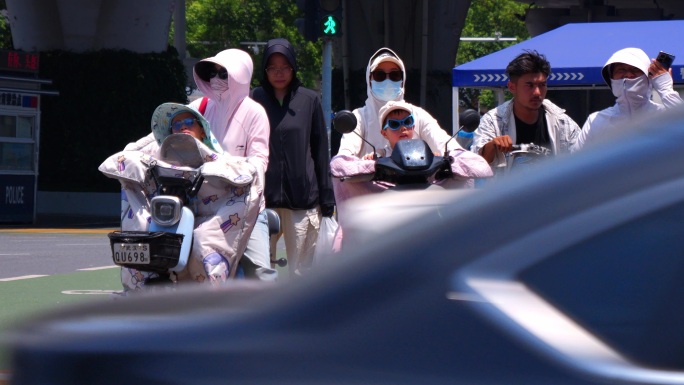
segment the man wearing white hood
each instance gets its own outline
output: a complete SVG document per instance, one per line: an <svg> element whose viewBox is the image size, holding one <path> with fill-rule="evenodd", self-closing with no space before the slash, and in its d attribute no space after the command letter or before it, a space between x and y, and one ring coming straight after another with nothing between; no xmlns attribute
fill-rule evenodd
<svg viewBox="0 0 684 385"><path fill-rule="evenodd" d="M607 61L602 70L602 76L616 98L615 105L590 114L583 127L577 141L570 151L574 152L579 150L587 144L618 130L635 118L642 118L650 113L661 111L683 105L684 101L673 88L673 81L670 71L666 70L657 60L650 60L646 53L638 48L624 48L614 53ZM651 100L653 88L658 93L663 103L657 103Z"/></svg>
<svg viewBox="0 0 684 385"><path fill-rule="evenodd" d="M253 72L253 63L251 57L244 51L237 49L227 49L212 57L201 60L194 66L193 75L198 88L207 98L199 98L189 105L202 112L210 124L212 132L225 152L233 156L244 157L257 168L259 178L263 180L269 157L269 139L270 129L268 117L263 107L249 97L251 79ZM270 266L268 224L265 212L265 198L260 190L260 212L249 240L241 264L245 270L245 276L271 281L277 279L277 271Z"/></svg>
<svg viewBox="0 0 684 385"><path fill-rule="evenodd" d="M406 74L405 67L402 60L390 48L381 48L370 57L366 72L367 98L364 106L353 111L358 123L353 133L342 135L338 155L347 155L360 158L374 151L368 144L362 141L361 136L373 145L380 156L384 156L384 150L389 147L389 143L381 134L379 111L388 101L404 101ZM445 151L445 145L451 137L439 125L436 119L420 107L414 106L413 115L415 119L414 132L414 138L424 140L432 150L440 155ZM449 149L460 148L456 140L451 140L449 144Z"/></svg>

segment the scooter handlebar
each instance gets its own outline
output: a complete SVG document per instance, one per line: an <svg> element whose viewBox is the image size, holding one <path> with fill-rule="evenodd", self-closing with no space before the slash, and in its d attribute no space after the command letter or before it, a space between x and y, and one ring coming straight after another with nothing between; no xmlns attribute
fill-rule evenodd
<svg viewBox="0 0 684 385"><path fill-rule="evenodd" d="M531 152L535 153L539 155L550 155L550 150L545 147L532 143L525 143L521 144L516 144L512 145L512 152L516 151Z"/></svg>

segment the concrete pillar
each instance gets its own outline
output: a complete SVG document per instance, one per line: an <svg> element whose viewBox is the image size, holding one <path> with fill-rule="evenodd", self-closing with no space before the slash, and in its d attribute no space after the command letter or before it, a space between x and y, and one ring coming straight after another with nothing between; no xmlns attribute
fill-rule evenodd
<svg viewBox="0 0 684 385"><path fill-rule="evenodd" d="M174 0L6 0L8 14L15 49L32 52L62 49L77 52L102 49L124 49L139 53L165 51L167 46Z"/></svg>
<svg viewBox="0 0 684 385"><path fill-rule="evenodd" d="M185 14L186 4L185 0L176 0L175 7L173 15L174 25L174 46L178 52L181 60L183 60L187 57L186 50L186 23Z"/></svg>

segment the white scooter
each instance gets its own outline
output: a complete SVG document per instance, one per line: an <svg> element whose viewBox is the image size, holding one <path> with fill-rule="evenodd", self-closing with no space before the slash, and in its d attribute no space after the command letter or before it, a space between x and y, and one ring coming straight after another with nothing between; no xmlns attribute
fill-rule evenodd
<svg viewBox="0 0 684 385"><path fill-rule="evenodd" d="M161 146L159 159L149 158L142 157L140 162L146 164L148 176L156 187L155 195L150 201L151 222L148 231L115 231L108 234L110 241L113 262L119 266L153 274L145 279L144 285L165 284L172 282L171 275L180 272L187 266L193 240L193 230L195 226L195 213L193 203L205 180L203 172L204 161L195 141L190 135L176 134L168 137ZM280 219L275 211L267 209L267 215L270 235L280 231ZM273 257L273 250L271 259L275 264L280 262Z"/></svg>

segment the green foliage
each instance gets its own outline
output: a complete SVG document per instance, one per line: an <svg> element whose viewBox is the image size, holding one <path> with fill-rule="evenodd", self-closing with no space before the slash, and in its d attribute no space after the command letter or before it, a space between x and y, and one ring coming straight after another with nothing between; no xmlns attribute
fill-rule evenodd
<svg viewBox="0 0 684 385"><path fill-rule="evenodd" d="M303 11L298 8L294 0L186 0L187 49L191 57L201 58L210 57L223 50L230 48L242 48L252 56L255 67L253 85L258 85L261 75L261 53L257 55L241 42L265 42L270 39L280 37L288 39L296 49L299 70L297 75L307 87L316 88L320 76L322 64L320 44L306 42L295 26L295 19L303 16Z"/></svg>
<svg viewBox="0 0 684 385"><path fill-rule="evenodd" d="M39 191L51 191L113 192L118 190L118 182L104 176L96 169L107 157L123 149L126 144L150 133L150 119L153 111L160 104L166 102L188 103L185 91L186 77L184 68L175 49L171 47L167 52L140 54L122 50L104 50L95 52L77 53L62 51L42 52L40 58L40 78L53 80L52 88L60 92L59 96L41 96Z"/></svg>
<svg viewBox="0 0 684 385"><path fill-rule="evenodd" d="M9 22L7 18L6 9L6 3L4 0L0 0L0 49L4 49L13 50L13 44Z"/></svg>
<svg viewBox="0 0 684 385"><path fill-rule="evenodd" d="M464 28L460 36L467 37L494 37L496 33L501 33L501 37L516 37L519 42L530 38L524 22L515 15L524 15L528 5L511 0L473 0L469 9ZM517 43L518 42L472 42L462 41L459 45L456 61L456 65L466 63ZM478 109L479 105L490 108L497 104L492 90L466 89L461 88L459 92L459 97L464 107Z"/></svg>

